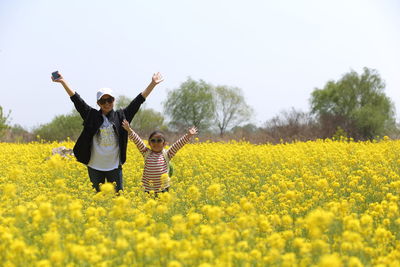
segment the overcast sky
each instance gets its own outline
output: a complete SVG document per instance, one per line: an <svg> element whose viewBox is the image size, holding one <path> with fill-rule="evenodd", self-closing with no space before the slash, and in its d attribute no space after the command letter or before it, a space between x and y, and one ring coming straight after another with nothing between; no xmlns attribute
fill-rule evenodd
<svg viewBox="0 0 400 267"><path fill-rule="evenodd" d="M72 111L73 104L60 84L52 83L49 77L52 71L59 70L68 82L90 105L95 106L95 94L100 87L110 87L118 94L133 98L147 86L153 73L160 71L166 80L156 88L146 101L146 107L161 111L168 90L176 89L189 77L216 85L225 85L242 88L247 103L256 111L252 123L260 125L281 111L293 108L308 112L311 92L316 88L323 88L327 81L340 79L342 75L352 70L361 73L363 67L377 69L386 84L386 93L396 105L398 116L400 111L400 0L282 0L278 1L256 0L237 1L233 0L201 0L196 1L170 0L126 0L104 1L58 0L0 0L0 84L1 96L0 105L6 113L11 110L11 124L18 124L28 129L50 122L56 115L66 114Z"/></svg>

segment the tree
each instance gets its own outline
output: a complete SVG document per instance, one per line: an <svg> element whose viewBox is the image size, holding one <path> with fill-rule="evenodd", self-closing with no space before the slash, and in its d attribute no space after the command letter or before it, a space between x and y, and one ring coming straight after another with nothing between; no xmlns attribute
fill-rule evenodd
<svg viewBox="0 0 400 267"><path fill-rule="evenodd" d="M128 106L132 100L126 96L122 95L121 95L117 97L115 103L115 109L120 109L124 108Z"/></svg>
<svg viewBox="0 0 400 267"><path fill-rule="evenodd" d="M284 110L282 111L272 118L264 123L264 129L267 134L276 142L281 140L290 141L299 140L304 141L312 139L316 139L319 132L317 124L313 118L310 113L303 112L292 107L290 110Z"/></svg>
<svg viewBox="0 0 400 267"><path fill-rule="evenodd" d="M229 127L239 126L242 122L249 120L253 112L251 107L247 105L243 96L240 88L234 87L220 86L215 87L215 119L221 138Z"/></svg>
<svg viewBox="0 0 400 267"><path fill-rule="evenodd" d="M9 128L8 122L11 111L10 110L6 116L3 112L3 109L0 105L0 136L1 138L4 134L5 130Z"/></svg>
<svg viewBox="0 0 400 267"><path fill-rule="evenodd" d="M131 123L132 128L140 135L144 135L149 134L156 129L162 130L166 130L167 127L164 124L164 116L160 113L151 108L147 109L144 104L135 115ZM115 104L116 109L123 108L129 105L131 101L128 97L124 96L118 96L116 102L116 106Z"/></svg>
<svg viewBox="0 0 400 267"><path fill-rule="evenodd" d="M138 133L142 135L147 135L157 129L160 130L166 130L167 128L164 124L164 118L162 114L150 108L149 109L145 108L141 108L134 117L131 124L134 129Z"/></svg>
<svg viewBox="0 0 400 267"><path fill-rule="evenodd" d="M250 123L240 126L236 126L232 127L231 132L232 134L237 135L244 135L244 134L248 135L253 134L260 130L260 128L256 126L256 125L252 123Z"/></svg>
<svg viewBox="0 0 400 267"><path fill-rule="evenodd" d="M167 99L164 103L164 109L166 114L170 116L171 120L170 125L179 130L192 125L195 126L201 130L207 130L211 125L214 120L215 103L214 103L212 86L202 80L198 81L195 81L188 77L188 80L181 84L182 85L178 88L169 92L168 93Z"/></svg>
<svg viewBox="0 0 400 267"><path fill-rule="evenodd" d="M385 95L384 91L385 85L377 71L366 68L364 68L364 72L360 75L353 71L344 75L339 81L329 81L323 89L316 89L312 92L311 101L310 99L312 113L316 115L322 126L326 131L326 137L330 136L340 127L351 137L362 140L367 139L371 139L379 135L383 135L395 127L394 106L390 98Z"/></svg>
<svg viewBox="0 0 400 267"><path fill-rule="evenodd" d="M49 141L61 141L65 140L69 137L70 139L75 140L79 137L79 135L83 128L82 123L82 119L77 111L73 110L70 114L66 115L60 115L55 117L50 123L42 125L35 129L33 132L35 135L39 135L41 139Z"/></svg>

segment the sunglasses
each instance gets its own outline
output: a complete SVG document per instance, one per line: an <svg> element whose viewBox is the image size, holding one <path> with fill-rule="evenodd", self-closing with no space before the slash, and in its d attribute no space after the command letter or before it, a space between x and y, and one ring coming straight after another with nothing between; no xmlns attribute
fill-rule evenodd
<svg viewBox="0 0 400 267"><path fill-rule="evenodd" d="M105 103L110 103L110 104L114 102L114 98L113 97L110 97L106 98L102 98L98 100L98 103L102 105L107 104Z"/></svg>
<svg viewBox="0 0 400 267"><path fill-rule="evenodd" d="M161 143L165 140L161 138L157 138L159 139L150 139L150 142L153 143Z"/></svg>

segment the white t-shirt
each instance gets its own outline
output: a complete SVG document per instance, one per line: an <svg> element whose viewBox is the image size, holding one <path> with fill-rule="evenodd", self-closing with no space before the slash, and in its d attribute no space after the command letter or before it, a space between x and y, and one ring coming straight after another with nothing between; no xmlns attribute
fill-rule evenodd
<svg viewBox="0 0 400 267"><path fill-rule="evenodd" d="M115 132L114 133L113 125L108 119L105 115L103 115L104 121L99 130L99 134L96 134L93 138L93 144L91 150L91 157L88 166L94 169L102 171L107 171L112 170L118 168L119 164L119 151L118 138Z"/></svg>

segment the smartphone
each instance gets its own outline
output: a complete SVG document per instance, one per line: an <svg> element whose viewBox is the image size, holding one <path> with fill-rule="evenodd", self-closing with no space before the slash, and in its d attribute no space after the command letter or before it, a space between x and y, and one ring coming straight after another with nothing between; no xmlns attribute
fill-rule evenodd
<svg viewBox="0 0 400 267"><path fill-rule="evenodd" d="M56 71L52 73L52 77L55 79L59 79L61 76L58 71Z"/></svg>

